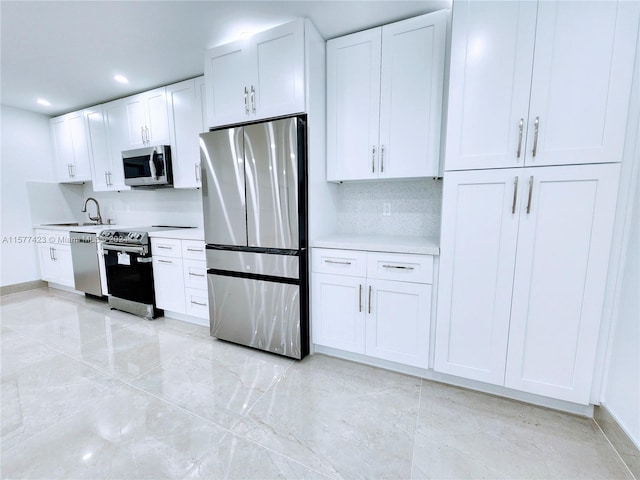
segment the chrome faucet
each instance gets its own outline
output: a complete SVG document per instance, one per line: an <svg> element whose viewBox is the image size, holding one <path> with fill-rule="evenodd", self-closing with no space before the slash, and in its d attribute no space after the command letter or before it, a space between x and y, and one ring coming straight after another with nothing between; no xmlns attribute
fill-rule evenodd
<svg viewBox="0 0 640 480"><path fill-rule="evenodd" d="M89 213L89 219L93 221L95 221L99 224L103 224L102 219L100 212L100 207L98 202L95 198L91 197L88 197L85 202L83 207L81 211L83 212L87 212L87 204L90 200L94 202L96 206L97 210L97 216L91 216Z"/></svg>

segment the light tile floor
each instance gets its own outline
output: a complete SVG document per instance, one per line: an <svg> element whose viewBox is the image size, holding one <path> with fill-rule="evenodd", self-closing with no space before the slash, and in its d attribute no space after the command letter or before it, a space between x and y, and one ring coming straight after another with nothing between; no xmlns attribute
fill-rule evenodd
<svg viewBox="0 0 640 480"><path fill-rule="evenodd" d="M42 478L50 479L331 478L408 478L631 479L632 475L592 420L319 355L298 362L211 339L206 328L164 318L148 321L125 313L109 310L105 303L56 290L39 289L1 297L1 475L3 479Z"/></svg>

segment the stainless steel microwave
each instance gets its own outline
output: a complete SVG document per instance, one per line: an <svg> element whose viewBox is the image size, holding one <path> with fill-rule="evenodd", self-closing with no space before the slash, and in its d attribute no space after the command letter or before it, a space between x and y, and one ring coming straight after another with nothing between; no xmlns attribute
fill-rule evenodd
<svg viewBox="0 0 640 480"><path fill-rule="evenodd" d="M158 145L133 150L123 151L122 156L125 184L132 187L160 188L173 186L173 179L171 159L171 150L169 145Z"/></svg>

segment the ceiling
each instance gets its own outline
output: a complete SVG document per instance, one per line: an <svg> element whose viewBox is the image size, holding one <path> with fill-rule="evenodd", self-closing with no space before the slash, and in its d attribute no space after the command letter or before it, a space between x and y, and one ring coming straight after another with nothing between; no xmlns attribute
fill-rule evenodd
<svg viewBox="0 0 640 480"><path fill-rule="evenodd" d="M451 0L420 0L334 1L326 0L280 1L257 0L251 1L19 1L1 0L0 5L1 85L0 100L3 104L53 116L203 74L204 52L207 48L229 42L243 32L255 32L301 17L309 18L324 38L328 39L451 6ZM130 80L126 86L113 81L114 74L122 74ZM37 98L44 98L52 103L49 107L37 105Z"/></svg>

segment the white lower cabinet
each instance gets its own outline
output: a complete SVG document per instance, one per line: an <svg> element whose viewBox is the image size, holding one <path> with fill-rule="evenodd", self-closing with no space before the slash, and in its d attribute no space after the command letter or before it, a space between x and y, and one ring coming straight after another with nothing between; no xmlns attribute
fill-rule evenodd
<svg viewBox="0 0 640 480"><path fill-rule="evenodd" d="M69 233L64 231L42 230L39 229L35 231L38 244L38 253L41 272L41 279L50 282L69 287L75 288L75 284L72 259Z"/></svg>
<svg viewBox="0 0 640 480"><path fill-rule="evenodd" d="M203 241L175 239L174 238L151 238L153 261L154 284L157 307L162 309L203 319L209 319L206 273L205 246Z"/></svg>
<svg viewBox="0 0 640 480"><path fill-rule="evenodd" d="M433 275L433 257L428 255L399 254L315 248L312 254L312 305L313 343L346 351L422 368L428 368L429 350L429 334L431 303L431 286Z"/></svg>
<svg viewBox="0 0 640 480"><path fill-rule="evenodd" d="M434 367L437 371L580 404L588 404L597 349L616 202L619 168L617 164L450 172L446 175L443 196L443 217Z"/></svg>

